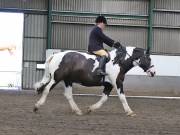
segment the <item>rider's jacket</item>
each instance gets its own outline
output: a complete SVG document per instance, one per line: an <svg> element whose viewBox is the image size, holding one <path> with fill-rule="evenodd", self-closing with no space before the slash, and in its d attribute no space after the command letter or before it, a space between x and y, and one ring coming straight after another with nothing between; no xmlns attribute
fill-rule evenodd
<svg viewBox="0 0 180 135"><path fill-rule="evenodd" d="M107 44L108 46L112 47L114 43L114 40L113 40L105 35L102 31L102 29L97 26L95 26L92 30L89 37L88 51L91 52L97 51L105 48L103 48L103 43Z"/></svg>

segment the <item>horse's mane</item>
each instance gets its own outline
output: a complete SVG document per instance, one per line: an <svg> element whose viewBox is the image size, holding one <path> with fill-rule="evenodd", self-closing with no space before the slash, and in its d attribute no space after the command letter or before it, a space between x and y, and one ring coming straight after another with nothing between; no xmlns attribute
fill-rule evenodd
<svg viewBox="0 0 180 135"><path fill-rule="evenodd" d="M127 53L126 48L127 47L122 46L120 47L115 50L115 55L117 56L114 57L113 64L117 64L121 65L125 59Z"/></svg>

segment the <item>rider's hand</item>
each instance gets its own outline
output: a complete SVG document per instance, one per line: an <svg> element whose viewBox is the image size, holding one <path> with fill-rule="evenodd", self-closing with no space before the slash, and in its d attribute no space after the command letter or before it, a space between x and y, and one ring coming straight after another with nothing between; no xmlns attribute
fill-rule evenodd
<svg viewBox="0 0 180 135"><path fill-rule="evenodd" d="M122 46L120 43L121 42L115 42L113 45L114 48L118 48Z"/></svg>

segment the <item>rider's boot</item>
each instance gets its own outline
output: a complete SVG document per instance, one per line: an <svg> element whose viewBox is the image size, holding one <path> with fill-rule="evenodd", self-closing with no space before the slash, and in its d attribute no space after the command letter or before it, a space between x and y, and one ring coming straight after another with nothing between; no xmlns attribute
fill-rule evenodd
<svg viewBox="0 0 180 135"><path fill-rule="evenodd" d="M97 70L97 75L98 75L102 76L107 75L104 70L105 70L105 65L107 61L107 57L105 56L101 56L99 62L99 66Z"/></svg>

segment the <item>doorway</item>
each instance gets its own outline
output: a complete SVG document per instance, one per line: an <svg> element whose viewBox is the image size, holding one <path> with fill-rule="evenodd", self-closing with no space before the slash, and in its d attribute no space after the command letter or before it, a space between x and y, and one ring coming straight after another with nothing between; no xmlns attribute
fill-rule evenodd
<svg viewBox="0 0 180 135"><path fill-rule="evenodd" d="M23 34L24 14L22 13L10 13L0 12L0 89L6 90L7 89L15 90L19 90L21 89L22 65L22 52Z"/></svg>

